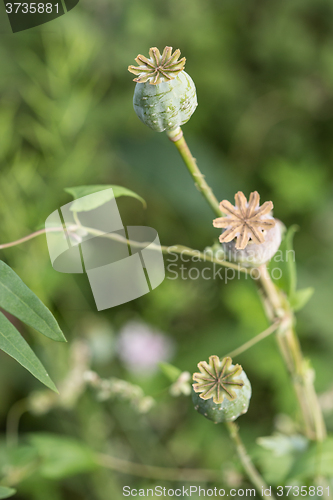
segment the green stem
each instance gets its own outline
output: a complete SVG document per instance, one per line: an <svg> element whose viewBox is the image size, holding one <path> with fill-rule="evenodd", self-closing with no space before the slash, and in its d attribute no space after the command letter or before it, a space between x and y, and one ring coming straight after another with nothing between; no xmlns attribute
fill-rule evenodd
<svg viewBox="0 0 333 500"><path fill-rule="evenodd" d="M265 494L264 492L268 487L264 480L255 467L250 457L247 452L245 447L240 437L238 429L238 425L234 422L226 422L226 426L229 432L231 438L234 443L238 456L249 479L254 486L257 490L260 495L264 498L269 498L275 500L274 495L270 494Z"/></svg>
<svg viewBox="0 0 333 500"><path fill-rule="evenodd" d="M167 131L167 134L170 140L174 143L182 158L185 164L193 179L196 186L203 195L210 206L214 212L218 217L222 215L219 205L218 201L214 195L211 189L205 180L204 175L200 171L196 163L195 159L192 155L184 138L183 133L180 127L171 131Z"/></svg>
<svg viewBox="0 0 333 500"><path fill-rule="evenodd" d="M280 319L281 323L277 331L277 340L280 351L290 375L301 410L306 435L310 439L318 441L323 441L326 436L326 429L322 413L316 392L314 386L314 372L308 361L304 359L298 337L294 328L295 318L286 297L282 294L274 284L269 273L266 265L263 265L258 268L259 275L258 279L263 292L262 297L267 316L273 321Z"/></svg>
<svg viewBox="0 0 333 500"><path fill-rule="evenodd" d="M265 330L254 337L247 342L243 344L243 345L227 354L226 356L233 358L246 351L255 345L259 342L273 333L278 329L281 323L281 321L277 320L269 327Z"/></svg>

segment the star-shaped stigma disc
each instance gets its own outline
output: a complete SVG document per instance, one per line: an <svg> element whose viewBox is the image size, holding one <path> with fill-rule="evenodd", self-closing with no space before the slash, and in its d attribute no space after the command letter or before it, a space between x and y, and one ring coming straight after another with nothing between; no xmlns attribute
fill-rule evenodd
<svg viewBox="0 0 333 500"><path fill-rule="evenodd" d="M200 398L207 400L213 397L213 402L217 404L221 404L225 397L230 401L234 401L237 396L235 390L240 389L245 383L240 379L234 378L240 375L242 371L242 367L237 364L232 366L232 361L230 357L226 357L221 360L215 355L209 357L209 363L202 361L197 365L201 373L194 373L193 378L197 383L193 384L193 388L195 392L200 393Z"/></svg>
<svg viewBox="0 0 333 500"><path fill-rule="evenodd" d="M134 60L140 65L137 67L131 64L127 69L138 77L132 80L138 83L148 82L153 85L172 80L184 69L186 58L179 59L181 53L179 49L175 50L172 54L172 47L166 46L163 51L162 56L159 50L155 47L150 48L149 53L150 59L140 54Z"/></svg>
<svg viewBox="0 0 333 500"><path fill-rule="evenodd" d="M235 195L235 207L229 201L223 200L220 204L220 210L227 215L216 219L213 222L214 227L227 229L219 236L220 243L227 243L237 237L237 240L235 245L236 249L245 249L250 239L257 244L263 243L265 239L263 231L271 228L275 226L275 220L269 214L273 208L273 203L270 201L265 202L260 208L260 197L257 191L251 193L248 203L244 193L240 191Z"/></svg>

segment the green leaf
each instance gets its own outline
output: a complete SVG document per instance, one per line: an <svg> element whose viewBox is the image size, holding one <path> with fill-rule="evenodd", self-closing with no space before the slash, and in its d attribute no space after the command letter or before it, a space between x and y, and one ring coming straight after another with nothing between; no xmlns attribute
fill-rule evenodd
<svg viewBox="0 0 333 500"><path fill-rule="evenodd" d="M43 433L37 433L29 436L29 441L35 448L42 461L40 472L43 477L51 479L60 479L77 474L91 471L98 467L95 457L94 451L84 444L77 440L70 437L53 434Z"/></svg>
<svg viewBox="0 0 333 500"><path fill-rule="evenodd" d="M295 232L298 230L298 226L294 225L288 229L277 253L273 259L269 262L269 267L273 280L278 287L285 291L288 297L292 297L296 290L297 281L296 266L295 255L293 247L293 240ZM278 268L280 272L277 271Z"/></svg>
<svg viewBox="0 0 333 500"><path fill-rule="evenodd" d="M0 486L0 499L3 499L8 498L12 496L16 493L16 491L15 489L2 486Z"/></svg>
<svg viewBox="0 0 333 500"><path fill-rule="evenodd" d="M288 296L291 306L294 311L298 311L303 308L313 295L314 289L311 287L299 290L296 290L297 282L297 274L294 249L293 248L293 240L295 232L298 230L298 226L292 225L288 230L280 246L279 251L269 264L270 273L274 281L278 287L285 291Z"/></svg>
<svg viewBox="0 0 333 500"><path fill-rule="evenodd" d="M90 186L82 186L67 188L64 190L73 196L75 200L72 204L70 210L74 212L78 212L89 211L98 207L104 204L113 198L117 198L123 196L127 196L135 198L142 202L143 206L146 207L146 203L144 199L132 191L122 186L110 185L94 185ZM83 198L89 195L100 192L100 196L87 199ZM113 193L110 191L102 192L109 189L112 187Z"/></svg>
<svg viewBox="0 0 333 500"><path fill-rule="evenodd" d="M0 260L0 306L5 310L50 339L57 341L66 341L66 340L57 322L49 310L40 300L24 283L14 271L7 265Z"/></svg>
<svg viewBox="0 0 333 500"><path fill-rule="evenodd" d="M0 312L0 349L2 350L12 357L18 362L40 381L45 385L56 392L58 392L54 384L42 364L18 331L6 317Z"/></svg>
<svg viewBox="0 0 333 500"><path fill-rule="evenodd" d="M182 372L180 369L168 363L162 362L158 364L162 372L172 383L174 382L178 379Z"/></svg>
<svg viewBox="0 0 333 500"><path fill-rule="evenodd" d="M305 306L312 296L314 292L314 288L312 287L308 287L308 288L297 290L292 296L290 300L290 304L294 311L298 311L302 309Z"/></svg>

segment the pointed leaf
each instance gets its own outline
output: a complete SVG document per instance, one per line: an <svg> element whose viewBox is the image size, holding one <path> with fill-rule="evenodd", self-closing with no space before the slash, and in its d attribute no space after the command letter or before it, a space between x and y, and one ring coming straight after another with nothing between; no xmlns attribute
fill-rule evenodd
<svg viewBox="0 0 333 500"><path fill-rule="evenodd" d="M18 362L40 381L45 385L56 392L58 392L54 384L42 364L18 331L8 319L0 312L0 349L2 350L12 357Z"/></svg>
<svg viewBox="0 0 333 500"><path fill-rule="evenodd" d="M0 307L47 337L56 341L66 341L66 340L57 322L52 314L49 310L40 300L24 283L14 271L7 265L0 260Z"/></svg>
<svg viewBox="0 0 333 500"><path fill-rule="evenodd" d="M0 499L3 499L8 498L12 496L16 493L16 491L15 489L2 486L0 486Z"/></svg>
<svg viewBox="0 0 333 500"><path fill-rule="evenodd" d="M142 202L142 203L146 208L146 203L144 199L132 191L122 186L110 185L94 185L90 186L82 186L67 188L64 190L73 196L75 200L71 206L70 211L77 212L89 211L98 207L104 204L111 199L123 196L127 196L135 198ZM89 195L100 192L99 197L83 198ZM113 195L110 189L111 187L113 191ZM104 193L105 190L109 190Z"/></svg>
<svg viewBox="0 0 333 500"><path fill-rule="evenodd" d="M310 287L307 288L298 290L292 295L290 302L291 306L292 307L294 311L298 311L302 309L307 303L311 298L314 292L314 288Z"/></svg>

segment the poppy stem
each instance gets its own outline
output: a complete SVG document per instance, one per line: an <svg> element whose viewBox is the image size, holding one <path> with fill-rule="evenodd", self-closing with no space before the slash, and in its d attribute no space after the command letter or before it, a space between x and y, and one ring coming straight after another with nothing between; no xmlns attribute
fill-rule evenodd
<svg viewBox="0 0 333 500"><path fill-rule="evenodd" d="M198 167L195 159L192 155L190 150L184 138L183 133L180 127L167 132L169 139L174 143L184 162L188 170L194 181L195 185L205 198L209 204L215 214L216 214L219 218L222 214L219 203Z"/></svg>

